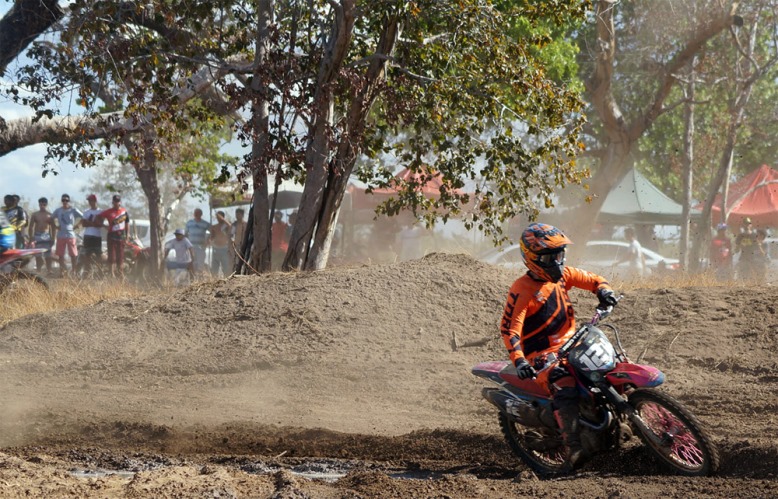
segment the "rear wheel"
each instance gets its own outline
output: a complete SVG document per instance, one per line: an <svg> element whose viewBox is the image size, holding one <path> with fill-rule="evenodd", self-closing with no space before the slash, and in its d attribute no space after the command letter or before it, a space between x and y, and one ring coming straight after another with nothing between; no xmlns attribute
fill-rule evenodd
<svg viewBox="0 0 778 499"><path fill-rule="evenodd" d="M644 443L661 462L679 474L687 476L706 476L715 472L719 465L719 455L716 447L700 422L679 402L663 392L647 388L635 391L629 397L629 402L635 409L651 433L650 435L644 434L639 425L635 425Z"/></svg>
<svg viewBox="0 0 778 499"><path fill-rule="evenodd" d="M526 427L514 421L505 413L500 412L499 417L500 426L507 441L514 453L518 456L534 471L543 476L551 476L567 472L565 452L565 447L560 435L545 434L544 430Z"/></svg>

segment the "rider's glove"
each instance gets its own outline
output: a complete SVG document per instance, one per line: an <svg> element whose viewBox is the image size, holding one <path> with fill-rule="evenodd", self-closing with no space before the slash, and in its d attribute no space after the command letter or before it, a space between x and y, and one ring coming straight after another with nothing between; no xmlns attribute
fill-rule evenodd
<svg viewBox="0 0 778 499"><path fill-rule="evenodd" d="M614 306L618 303L618 299L612 289L603 288L597 291L597 296L599 300L599 307L604 309L610 306Z"/></svg>
<svg viewBox="0 0 778 499"><path fill-rule="evenodd" d="M517 376L521 379L535 378L537 374L536 370L528 363L526 359L523 358L515 362Z"/></svg>

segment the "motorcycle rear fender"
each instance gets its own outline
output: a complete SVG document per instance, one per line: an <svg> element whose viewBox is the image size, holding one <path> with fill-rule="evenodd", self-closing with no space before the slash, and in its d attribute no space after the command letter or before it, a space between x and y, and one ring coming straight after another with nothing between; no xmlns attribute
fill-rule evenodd
<svg viewBox="0 0 778 499"><path fill-rule="evenodd" d="M617 363L616 367L605 375L606 379L615 387L620 387L624 385L631 385L639 388L644 387L655 387L661 385L665 379L665 375L658 369L654 367L646 365L635 364L626 362Z"/></svg>
<svg viewBox="0 0 778 499"><path fill-rule="evenodd" d="M48 252L50 250L43 248L29 248L25 249L8 249L0 255L0 266L4 266L12 262L19 261L28 261L36 255Z"/></svg>
<svg viewBox="0 0 778 499"><path fill-rule="evenodd" d="M511 392L538 399L550 399L550 392L541 385L530 379L524 380L519 379L511 362L507 361L491 361L478 364L472 368L471 372L475 375L489 380L503 386Z"/></svg>

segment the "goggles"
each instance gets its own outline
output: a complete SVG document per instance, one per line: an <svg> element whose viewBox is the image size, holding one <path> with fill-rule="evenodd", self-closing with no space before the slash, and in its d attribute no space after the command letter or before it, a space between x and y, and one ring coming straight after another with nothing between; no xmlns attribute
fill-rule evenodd
<svg viewBox="0 0 778 499"><path fill-rule="evenodd" d="M552 264L560 264L564 263L565 259L565 249L553 252L540 255L536 258L536 262L541 265L546 266Z"/></svg>

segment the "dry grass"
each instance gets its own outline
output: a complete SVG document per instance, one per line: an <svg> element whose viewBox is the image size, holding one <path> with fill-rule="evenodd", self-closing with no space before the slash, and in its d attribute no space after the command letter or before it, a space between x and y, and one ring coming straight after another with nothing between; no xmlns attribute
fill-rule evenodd
<svg viewBox="0 0 778 499"><path fill-rule="evenodd" d="M685 273L680 272L661 276L652 276L640 279L634 278L622 279L620 278L608 279L612 286L616 289L627 291L637 289L687 288L694 287L727 287L731 288L746 287L751 287L755 285L770 285L771 282L756 283L752 281L736 280L720 281L711 273Z"/></svg>
<svg viewBox="0 0 778 499"><path fill-rule="evenodd" d="M0 327L11 321L24 316L37 313L49 313L72 308L91 305L103 300L111 300L138 296L149 292L131 285L113 281L97 281L57 280L51 279L49 283L50 290L46 290L39 286L31 287L23 287L0 295Z"/></svg>

